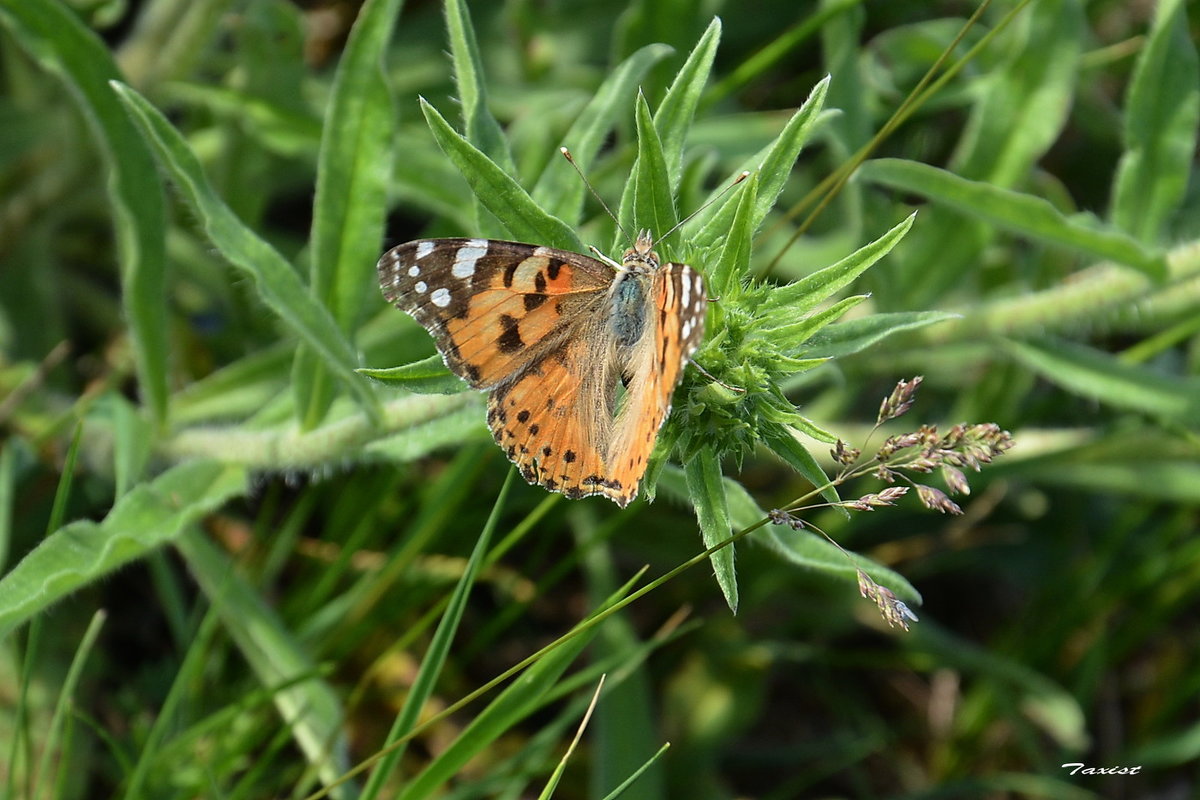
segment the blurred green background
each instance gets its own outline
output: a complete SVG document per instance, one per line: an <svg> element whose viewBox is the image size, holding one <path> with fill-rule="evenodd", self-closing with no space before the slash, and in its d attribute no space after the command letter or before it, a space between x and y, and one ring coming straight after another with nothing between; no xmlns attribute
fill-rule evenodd
<svg viewBox="0 0 1200 800"><path fill-rule="evenodd" d="M0 798L199 797L534 797L549 785L602 672L607 685L554 796L603 798L653 760L622 797L756 798L1191 797L1200 792L1200 539L1200 193L1195 162L1200 96L1196 8L1179 1L898 2L697 0L295 3L278 0L0 0L0 762ZM704 550L683 471L665 467L654 504L563 499L517 481L486 430L480 394L418 394L369 382L353 368L403 365L434 353L429 335L378 297L373 266L383 249L415 237L505 234L431 127L418 96L589 242L609 243L613 226L557 157L580 117L603 107L587 170L609 204L617 205L637 155L636 87L656 111L692 50L715 54L681 143L677 206L684 213L772 142L827 74L829 90L794 168L776 170L781 195L756 235L748 271L769 284L792 282L849 256L917 211L912 228L850 291L871 296L809 348L832 361L782 380L785 395L814 426L859 447L896 380L926 377L905 427L991 421L1014 433L1016 448L975 475L961 517L938 516L912 498L873 513L814 510L805 518L872 563L922 619L908 634L888 628L857 590L849 563L811 532L775 527L736 544L737 615L707 561L672 578L581 635L562 638L649 565L640 587ZM790 464L762 447L723 462L734 525L811 491ZM504 671L553 642L522 677L438 717ZM342 784L333 781L392 742L406 744ZM1134 774L1072 774L1064 765L1141 768ZM829 471L829 444L801 437ZM882 486L864 480L841 490L850 499ZM687 253L702 270L712 250Z"/></svg>

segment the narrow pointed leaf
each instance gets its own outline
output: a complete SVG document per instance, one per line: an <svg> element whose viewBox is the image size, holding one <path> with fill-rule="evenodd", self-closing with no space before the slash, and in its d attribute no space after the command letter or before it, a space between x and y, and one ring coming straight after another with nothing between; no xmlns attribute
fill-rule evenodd
<svg viewBox="0 0 1200 800"><path fill-rule="evenodd" d="M356 370L361 374L399 389L421 394L455 394L465 391L469 388L465 382L449 371L440 355L434 355L425 359L398 367L381 369L361 368Z"/></svg>
<svg viewBox="0 0 1200 800"><path fill-rule="evenodd" d="M756 225L754 217L760 174L755 172L736 190L739 195L736 210L716 265L709 273L708 279L715 296L722 297L728 294L740 278L748 275L753 241Z"/></svg>
<svg viewBox="0 0 1200 800"><path fill-rule="evenodd" d="M166 214L162 189L151 152L107 84L121 76L106 43L84 26L70 5L54 2L30 2L26 0L0 0L0 20L14 32L11 41L29 48L29 55L61 79L78 103L97 140L112 172L107 187L111 198L120 264L123 308L129 327L141 393L154 421L161 424L166 414L168 398L168 321L164 303L166 258L165 236Z"/></svg>
<svg viewBox="0 0 1200 800"><path fill-rule="evenodd" d="M1153 244L1161 239L1167 223L1183 199L1193 165L1200 114L1200 65L1182 0L1159 0L1149 41L1139 54L1125 104L1123 139L1125 150L1118 165L1113 192L1112 223L1144 243Z"/></svg>
<svg viewBox="0 0 1200 800"><path fill-rule="evenodd" d="M785 354L792 355L802 351L803 345L816 333L868 298L868 295L856 295L844 299L794 322L786 322L787 319L796 319L794 314L777 312L763 319L762 336L768 339Z"/></svg>
<svg viewBox="0 0 1200 800"><path fill-rule="evenodd" d="M876 240L861 248L835 264L820 270L788 285L772 290L762 303L763 313L769 313L780 309L797 316L808 312L839 290L849 284L890 251L912 226L915 212Z"/></svg>
<svg viewBox="0 0 1200 800"><path fill-rule="evenodd" d="M1062 340L1050 344L1007 342L1005 347L1014 357L1049 381L1070 392L1092 398L1106 404L1176 421L1200 429L1200 378L1179 378L1167 376L1143 367L1124 363L1105 353Z"/></svg>
<svg viewBox="0 0 1200 800"><path fill-rule="evenodd" d="M1068 218L1042 198L1005 189L984 182L968 180L945 170L916 162L897 159L878 159L865 164L859 169L862 178L907 192L914 193L1017 234L1050 244L1064 246L1092 256L1125 264L1158 279L1165 277L1167 268L1164 255L1141 245L1127 234Z"/></svg>
<svg viewBox="0 0 1200 800"><path fill-rule="evenodd" d="M383 58L403 0L372 0L363 5L341 57L326 112L318 156L311 248L310 286L318 299L328 308L343 331L352 338L370 299L377 299L373 277L382 239L393 148L394 111L383 68ZM324 416L333 397L333 386L318 355L307 348L299 349L294 369L298 416L305 430L316 426Z"/></svg>
<svg viewBox="0 0 1200 800"><path fill-rule="evenodd" d="M327 367L357 398L367 412L378 420L378 404L367 383L354 373L358 356L330 314L308 291L293 268L266 242L242 223L217 195L205 176L197 158L180 135L161 113L140 95L122 84L113 83L115 90L144 137L152 146L162 166L172 177L187 205L200 220L210 240L230 263L252 280L259 298L303 341L323 358Z"/></svg>
<svg viewBox="0 0 1200 800"><path fill-rule="evenodd" d="M829 479L814 457L798 440L791 430L783 426L773 426L766 431L765 442L771 450L816 488L820 489L822 497L828 502L836 502L840 499L836 488L828 485Z"/></svg>
<svg viewBox="0 0 1200 800"><path fill-rule="evenodd" d="M668 189L673 192L677 189L682 171L682 160L684 143L705 85L709 77L716 51L720 41L722 28L720 19L715 16L681 68L654 116L654 126L661 140L669 178Z"/></svg>
<svg viewBox="0 0 1200 800"><path fill-rule="evenodd" d="M561 220L543 211L513 178L454 130L432 106L422 99L421 107L431 130L440 147L464 176L480 201L505 227L514 239L580 252L585 250L574 230Z"/></svg>
<svg viewBox="0 0 1200 800"><path fill-rule="evenodd" d="M466 139L511 175L515 170L508 144L501 127L489 109L481 59L473 25L464 0L446 0L444 8L458 100L461 104Z"/></svg>
<svg viewBox="0 0 1200 800"><path fill-rule="evenodd" d="M803 105L799 108L773 143L744 163L735 175L745 170L760 176L752 221L756 231L775 204L805 143L811 134L822 109L829 82L827 76L815 86ZM727 197L699 214L684 227L686 237L698 247L709 247L721 240L732 224L737 205L735 198ZM720 186L709 199L724 187Z"/></svg>
<svg viewBox="0 0 1200 800"><path fill-rule="evenodd" d="M661 142L652 122L650 112L644 96L639 95L636 110L636 117L638 136L638 155L634 173L635 188L633 197L632 222L638 229L647 228L656 236L665 235L678 220L672 194L667 164Z"/></svg>
<svg viewBox="0 0 1200 800"><path fill-rule="evenodd" d="M635 96L639 82L653 65L667 56L672 50L666 45L656 44L643 47L619 65L601 85L562 139L584 172L603 144L605 137L621 116L627 113L628 104ZM561 218L572 223L578 223L586 186L564 158L554 158L545 168L531 194L534 201L541 207L554 209Z"/></svg>
<svg viewBox="0 0 1200 800"><path fill-rule="evenodd" d="M818 332L800 349L806 355L829 357L840 357L859 352L894 334L910 330L915 330L948 320L961 318L960 314L937 311L878 313L852 320L832 324Z"/></svg>
<svg viewBox="0 0 1200 800"><path fill-rule="evenodd" d="M728 509L725 486L718 457L714 451L706 447L700 449L685 465L684 469L689 496L697 517L705 547L711 547L730 537L733 532ZM732 612L737 613L739 599L733 546L728 546L710 555L716 579Z"/></svg>

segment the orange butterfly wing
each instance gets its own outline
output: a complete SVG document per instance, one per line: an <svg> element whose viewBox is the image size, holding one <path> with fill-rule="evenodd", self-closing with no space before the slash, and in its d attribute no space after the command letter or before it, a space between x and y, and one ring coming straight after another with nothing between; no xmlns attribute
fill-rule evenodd
<svg viewBox="0 0 1200 800"><path fill-rule="evenodd" d="M377 266L381 289L386 299L430 330L448 368L477 389L489 389L518 373L569 337L577 321L593 316L606 288L612 283L613 270L602 262L572 252L507 241L470 239L426 239L401 244L384 254Z"/></svg>
<svg viewBox="0 0 1200 800"><path fill-rule="evenodd" d="M601 261L566 251L496 240L439 239L413 241L392 249L379 260L378 273L385 297L430 330L448 367L475 388L490 389L487 420L494 437L527 481L573 498L601 494L623 507L635 498L659 429L670 412L671 397L682 375L683 367L702 339L707 300L700 274L685 265L670 263L654 269L620 275ZM640 282L633 293L619 294L619 280ZM618 379L627 385L618 410L615 398Z"/></svg>

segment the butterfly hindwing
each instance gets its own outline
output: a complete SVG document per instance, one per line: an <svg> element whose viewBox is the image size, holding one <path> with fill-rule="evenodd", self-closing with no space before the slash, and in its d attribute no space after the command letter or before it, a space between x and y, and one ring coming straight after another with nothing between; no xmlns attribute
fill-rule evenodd
<svg viewBox="0 0 1200 800"><path fill-rule="evenodd" d="M448 367L475 388L489 388L510 377L568 338L576 320L590 318L612 279L613 270L602 262L580 254L522 243L477 239L428 239L409 242L391 249L380 260L377 268L383 295L399 309L411 315L432 334Z"/></svg>

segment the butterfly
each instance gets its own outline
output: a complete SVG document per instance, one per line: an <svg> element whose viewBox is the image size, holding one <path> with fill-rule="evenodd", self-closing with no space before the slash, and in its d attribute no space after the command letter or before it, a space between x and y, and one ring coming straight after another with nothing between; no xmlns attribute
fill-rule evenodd
<svg viewBox="0 0 1200 800"><path fill-rule="evenodd" d="M447 367L474 388L489 391L487 421L495 440L527 481L571 498L602 495L625 507L636 497L660 428L671 411L671 400L687 362L702 341L708 300L702 275L687 264L661 262L648 231L640 234L618 263L555 248L500 240L452 238L414 240L390 249L378 260L378 275L383 296L430 331Z"/></svg>

